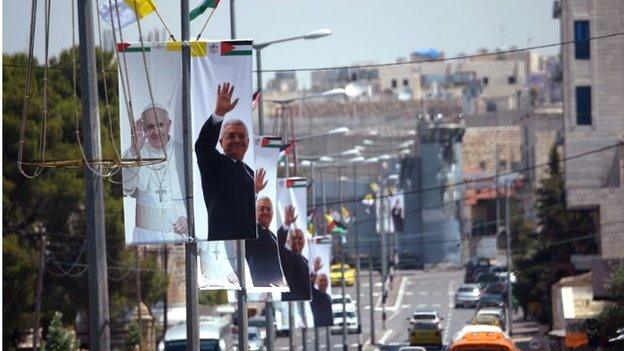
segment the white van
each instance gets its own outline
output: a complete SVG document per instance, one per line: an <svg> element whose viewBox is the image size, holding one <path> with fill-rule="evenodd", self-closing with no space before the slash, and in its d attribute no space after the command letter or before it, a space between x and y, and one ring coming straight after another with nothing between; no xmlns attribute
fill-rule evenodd
<svg viewBox="0 0 624 351"><path fill-rule="evenodd" d="M232 334L230 324L227 320L220 318L216 318L209 320L203 320L199 322L200 351L224 351L233 349ZM158 351L186 351L187 340L186 323L180 323L170 328L166 331L164 339L158 344Z"/></svg>

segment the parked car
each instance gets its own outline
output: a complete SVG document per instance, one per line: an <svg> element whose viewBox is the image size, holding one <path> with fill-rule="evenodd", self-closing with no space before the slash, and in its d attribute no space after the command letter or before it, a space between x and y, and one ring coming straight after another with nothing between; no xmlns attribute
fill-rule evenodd
<svg viewBox="0 0 624 351"><path fill-rule="evenodd" d="M342 281L342 276L343 276L340 263L331 265L330 271L330 277L332 286L340 286ZM344 266L344 277L346 286L353 286L355 283L355 279L356 273L354 268L349 265L345 263Z"/></svg>
<svg viewBox="0 0 624 351"><path fill-rule="evenodd" d="M462 284L459 288L455 295L454 300L455 307L463 307L476 306L481 296L481 292L480 288L478 284Z"/></svg>
<svg viewBox="0 0 624 351"><path fill-rule="evenodd" d="M342 333L343 327L343 323L346 323L347 327L347 333L358 333L358 321L356 313L354 310L350 310L349 307L343 314L342 304L332 306L333 314L333 318L334 324L331 328L331 334L337 334Z"/></svg>
<svg viewBox="0 0 624 351"><path fill-rule="evenodd" d="M441 321L444 319L440 317L436 311L430 310L421 310L413 313L408 319L410 323L410 330L416 323L431 323L437 325L442 330Z"/></svg>
<svg viewBox="0 0 624 351"><path fill-rule="evenodd" d="M410 346L440 347L442 347L442 331L437 324L425 322L418 322L413 325L409 333Z"/></svg>
<svg viewBox="0 0 624 351"><path fill-rule="evenodd" d="M262 338L266 340L267 333L267 329L266 318L263 316L255 316L248 319L248 326L253 327L257 327L259 330Z"/></svg>
<svg viewBox="0 0 624 351"><path fill-rule="evenodd" d="M224 351L233 349L233 343L230 323L224 319L218 318L210 320L200 321L199 325L200 351ZM185 351L187 346L186 333L186 323L181 323L172 327L167 330L163 339L158 346L158 351Z"/></svg>

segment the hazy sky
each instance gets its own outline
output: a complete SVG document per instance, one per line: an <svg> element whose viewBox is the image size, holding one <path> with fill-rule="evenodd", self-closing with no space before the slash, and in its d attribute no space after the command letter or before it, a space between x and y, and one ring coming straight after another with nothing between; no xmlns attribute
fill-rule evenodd
<svg viewBox="0 0 624 351"><path fill-rule="evenodd" d="M330 28L334 35L316 40L296 41L276 45L263 50L262 62L264 69L278 69L346 65L356 62L393 62L398 57L408 57L409 53L418 49L433 47L443 51L449 56L462 52L471 53L482 47L490 49L500 46L526 46L528 41L534 45L559 42L558 21L552 19L552 0L290 0L236 0L236 30L239 38L249 38L259 42L303 34L319 28ZM3 53L11 53L27 50L31 0L4 0L3 5ZM71 44L71 0L56 0L52 2L51 25L51 53L55 54ZM229 0L222 0L202 38L221 39L230 37L229 12ZM154 0L168 25L179 39L179 0ZM42 0L38 15L37 52L40 57L43 50ZM141 21L144 31L161 27L156 15L153 14ZM124 32L125 41L138 41L136 26L129 26ZM191 22L191 34L195 36L203 24L204 16ZM556 53L559 49L553 48L541 53ZM190 0L191 8L200 0ZM108 0L99 0L101 5Z"/></svg>

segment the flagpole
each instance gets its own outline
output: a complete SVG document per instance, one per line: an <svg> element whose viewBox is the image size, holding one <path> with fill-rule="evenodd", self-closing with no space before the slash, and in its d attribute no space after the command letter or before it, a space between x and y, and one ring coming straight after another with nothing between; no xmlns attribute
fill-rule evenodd
<svg viewBox="0 0 624 351"><path fill-rule="evenodd" d="M190 46L188 45L190 29L189 16L189 0L181 0L181 38L184 45L182 45L182 109L184 160L184 167L188 232L189 239L185 246L186 310L186 334L187 340L186 351L193 351L199 350L198 304L197 261L197 244L194 227L194 218L192 158L193 153L191 132L192 128L190 94Z"/></svg>

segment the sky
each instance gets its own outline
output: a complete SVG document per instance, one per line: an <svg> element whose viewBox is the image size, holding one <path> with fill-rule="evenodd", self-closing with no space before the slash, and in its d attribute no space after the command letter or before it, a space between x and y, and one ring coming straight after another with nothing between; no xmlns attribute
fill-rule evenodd
<svg viewBox="0 0 624 351"><path fill-rule="evenodd" d="M421 49L434 48L444 51L448 57L460 53L473 53L480 48L494 49L500 47L536 45L554 43L560 41L558 21L552 18L552 0L306 0L234 0L237 37L262 42L300 35L321 28L330 28L333 35L315 40L299 40L270 46L262 51L262 65L264 70L337 66L365 62L383 63L393 62L400 57L408 57L411 52ZM3 53L26 52L28 47L30 8L31 0L4 0L2 6L3 25L2 45ZM71 45L71 0L56 0L52 2L51 17L50 54L54 55ZM202 37L206 39L230 39L230 1L222 0ZM176 37L180 38L180 0L154 0L165 21ZM41 58L43 51L43 4L40 0L37 26L36 53ZM144 31L163 28L154 13L141 21ZM139 41L136 26L130 26L123 30L125 41ZM205 15L191 22L191 36L196 37L205 19ZM559 48L550 48L538 52L544 54L555 54ZM189 0L192 9L200 0ZM305 84L308 79L300 76ZM100 5L108 0L99 0Z"/></svg>

